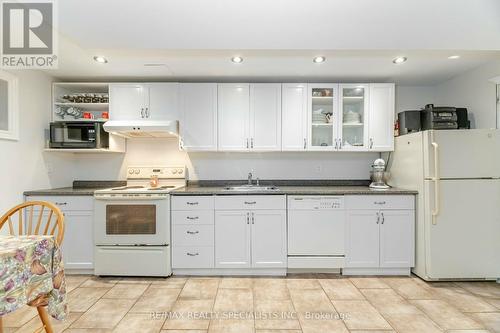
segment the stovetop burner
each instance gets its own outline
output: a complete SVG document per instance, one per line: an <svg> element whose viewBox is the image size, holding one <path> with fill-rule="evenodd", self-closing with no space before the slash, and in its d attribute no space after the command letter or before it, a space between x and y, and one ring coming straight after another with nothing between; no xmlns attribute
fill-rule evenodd
<svg viewBox="0 0 500 333"><path fill-rule="evenodd" d="M137 186L127 186L115 188L110 189L114 191L123 190L138 189L142 189L146 187L142 186L141 186L135 185Z"/></svg>
<svg viewBox="0 0 500 333"><path fill-rule="evenodd" d="M169 185L164 185L166 186L161 186L153 188L153 187L147 189L153 191L167 189L174 188L177 186Z"/></svg>
<svg viewBox="0 0 500 333"><path fill-rule="evenodd" d="M97 196L103 197L108 196L116 199L122 196L127 198L142 197L147 197L164 196L174 190L186 186L186 178L185 180L186 171L184 166L144 166L142 167L139 166L135 167L128 167L127 172L127 185L113 188L98 190L93 193ZM157 187L152 187L154 177Z"/></svg>

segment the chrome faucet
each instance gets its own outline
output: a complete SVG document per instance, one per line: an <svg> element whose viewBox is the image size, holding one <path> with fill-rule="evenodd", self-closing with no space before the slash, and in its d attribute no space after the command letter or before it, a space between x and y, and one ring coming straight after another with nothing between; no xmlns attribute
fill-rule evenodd
<svg viewBox="0 0 500 333"><path fill-rule="evenodd" d="M248 185L251 186L252 186L252 176L253 178L252 172L249 172L248 177Z"/></svg>

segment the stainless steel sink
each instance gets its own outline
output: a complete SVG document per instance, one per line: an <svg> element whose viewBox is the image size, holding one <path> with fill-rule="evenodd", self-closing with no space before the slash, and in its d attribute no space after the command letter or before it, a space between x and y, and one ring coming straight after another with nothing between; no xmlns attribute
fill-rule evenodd
<svg viewBox="0 0 500 333"><path fill-rule="evenodd" d="M241 185L237 186L229 186L224 188L225 191L243 192L262 191L268 191L272 192L281 191L275 186L268 186L248 185Z"/></svg>

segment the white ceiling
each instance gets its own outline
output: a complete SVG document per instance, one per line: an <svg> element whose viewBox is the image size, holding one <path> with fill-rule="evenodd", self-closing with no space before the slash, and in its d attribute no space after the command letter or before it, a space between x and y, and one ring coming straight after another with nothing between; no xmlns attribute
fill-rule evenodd
<svg viewBox="0 0 500 333"><path fill-rule="evenodd" d="M435 84L492 60L500 59L500 0L494 0L269 0L150 0L144 1L122 0L58 0L59 58L59 69L49 73L62 79L168 80L259 81L390 81L410 85ZM390 61L398 55L408 56L408 63L396 66ZM110 61L102 66L91 59L96 54L103 55ZM327 56L327 61L322 64L312 64L312 57L319 54ZM245 57L242 64L231 64L230 57L237 54ZM446 59L451 54L460 54L461 58L457 60ZM164 64L158 67L145 67L146 63Z"/></svg>

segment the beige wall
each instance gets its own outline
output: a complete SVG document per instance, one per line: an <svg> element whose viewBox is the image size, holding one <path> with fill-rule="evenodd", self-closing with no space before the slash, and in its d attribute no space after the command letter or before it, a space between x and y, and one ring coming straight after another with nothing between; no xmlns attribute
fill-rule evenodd
<svg viewBox="0 0 500 333"><path fill-rule="evenodd" d="M72 175L67 172L71 169L72 162L57 156L48 155L43 152L45 141L44 129L46 128L50 118L51 78L40 72L20 70L9 72L19 78L19 117L20 125L18 141L0 140L0 150L1 154L0 167L0 214L10 207L23 201L22 192L29 189L38 188L47 188L69 183Z"/></svg>
<svg viewBox="0 0 500 333"><path fill-rule="evenodd" d="M500 75L500 60L491 62L472 70L457 76L436 86L436 103L443 105L449 105L462 107L466 107L473 116L473 124L477 128L495 128L497 120L496 109L496 84L488 80Z"/></svg>

